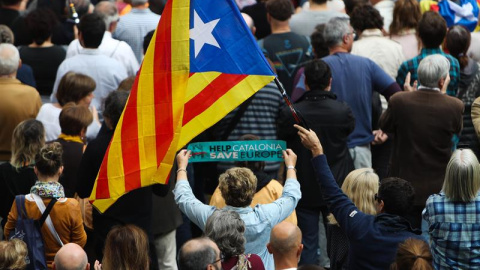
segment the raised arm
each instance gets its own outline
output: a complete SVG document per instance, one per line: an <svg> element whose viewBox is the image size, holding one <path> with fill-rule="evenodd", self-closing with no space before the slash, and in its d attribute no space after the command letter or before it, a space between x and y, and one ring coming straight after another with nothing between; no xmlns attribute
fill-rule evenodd
<svg viewBox="0 0 480 270"><path fill-rule="evenodd" d="M177 156L177 163L178 167L177 174L177 182L174 190L173 190L175 201L179 207L182 212L193 222L203 230L207 219L216 209L214 206L205 205L195 197L190 186L188 181L186 168L188 164L188 160L190 156L190 151L185 150L181 150Z"/></svg>
<svg viewBox="0 0 480 270"><path fill-rule="evenodd" d="M311 130L308 130L300 126L294 125L297 129L303 145L312 152L313 157L312 162L314 168L316 172L317 180L321 188L322 195L327 204L329 209L333 214L343 230L349 238L357 236L364 228L361 223L366 222L364 218L366 215L358 210L358 209L346 195L342 191L338 186L331 172L324 154L323 153L323 148L315 132Z"/></svg>

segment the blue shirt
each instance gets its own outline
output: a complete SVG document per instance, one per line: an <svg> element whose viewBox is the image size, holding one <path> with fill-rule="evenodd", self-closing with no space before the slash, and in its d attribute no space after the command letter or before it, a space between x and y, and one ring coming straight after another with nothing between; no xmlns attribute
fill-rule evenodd
<svg viewBox="0 0 480 270"><path fill-rule="evenodd" d="M435 269L480 269L480 194L471 202L454 202L448 199L444 193L431 195L426 202L426 209L423 218L427 221L430 238L430 243Z"/></svg>
<svg viewBox="0 0 480 270"><path fill-rule="evenodd" d="M246 238L245 253L257 254L262 260L266 269L275 269L272 255L268 253L266 246L270 238L270 232L274 226L282 221L292 213L301 197L300 186L296 179L287 179L281 197L272 203L262 205L258 205L253 208L249 207L245 207L241 208L237 207L227 206L222 209L237 211L247 227L244 235ZM175 200L182 212L203 231L205 230L205 225L208 218L217 208L213 206L205 205L194 197L188 181L178 180L174 190Z"/></svg>
<svg viewBox="0 0 480 270"><path fill-rule="evenodd" d="M444 53L440 48L436 48L432 49L423 48L418 56L415 57L402 63L398 71L396 80L399 85L403 86L405 82L405 79L409 71L411 74L411 84L413 85L414 81L418 80L418 76L417 71L419 63L426 57L430 55L439 54L443 55L449 60L450 64L450 82L447 89L447 94L451 96L456 96L458 85L460 73L459 61L449 54Z"/></svg>
<svg viewBox="0 0 480 270"><path fill-rule="evenodd" d="M144 9L132 8L132 10L127 14L121 17L119 21L116 29L113 34L113 38L126 42L132 49L138 62L142 64L143 56L143 43L145 35L149 32L156 29L160 19L160 16L154 13L148 8Z"/></svg>
<svg viewBox="0 0 480 270"><path fill-rule="evenodd" d="M353 55L349 53L336 53L322 58L330 67L332 74L332 82L331 91L337 95L337 100L345 102L350 106L356 121L354 130L350 135L348 139L348 147L352 148L357 146L369 144L375 138L372 134L372 91L376 91L383 95L387 88L395 82L391 77L382 70L379 66L369 59L364 57Z"/></svg>

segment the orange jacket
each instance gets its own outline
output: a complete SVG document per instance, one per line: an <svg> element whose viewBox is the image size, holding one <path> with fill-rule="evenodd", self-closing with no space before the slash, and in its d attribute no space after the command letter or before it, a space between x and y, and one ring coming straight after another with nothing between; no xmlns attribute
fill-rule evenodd
<svg viewBox="0 0 480 270"><path fill-rule="evenodd" d="M56 231L64 244L71 243L75 243L83 247L85 245L87 238L83 223L80 207L76 199L72 199L62 198L57 201L49 214ZM51 269L55 254L61 247L51 233L45 222L41 229L45 247L45 253L46 259L49 269ZM8 219L4 229L5 238L8 239L11 232L15 230L15 226L18 214L15 200L8 216ZM25 195L25 207L28 217L34 219L39 219L41 214L32 196L28 194L29 195ZM43 201L46 207L51 199L49 198L43 198Z"/></svg>

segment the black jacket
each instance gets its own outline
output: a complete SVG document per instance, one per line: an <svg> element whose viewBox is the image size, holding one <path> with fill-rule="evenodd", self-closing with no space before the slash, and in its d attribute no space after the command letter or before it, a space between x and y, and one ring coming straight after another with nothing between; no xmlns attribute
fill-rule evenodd
<svg viewBox="0 0 480 270"><path fill-rule="evenodd" d="M310 128L317 133L323 145L325 154L328 156L328 163L336 180L340 185L349 172L354 169L353 162L347 146L347 137L353 130L356 123L351 110L345 103L337 101L335 94L327 91L314 90L312 91L307 91L299 101L295 104L295 108L301 113ZM310 161L312 157L310 151L303 147L297 134L297 130L292 126L295 122L288 107L282 110L278 123L278 138L287 141L287 147L292 149L298 155L297 166L297 177L301 184L302 198L299 203L299 207L307 208L318 207L325 204L321 199L319 186L315 178L315 174Z"/></svg>

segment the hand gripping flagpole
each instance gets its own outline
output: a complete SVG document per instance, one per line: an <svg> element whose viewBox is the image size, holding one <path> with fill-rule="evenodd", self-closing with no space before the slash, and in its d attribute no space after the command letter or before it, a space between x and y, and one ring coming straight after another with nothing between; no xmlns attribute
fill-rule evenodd
<svg viewBox="0 0 480 270"><path fill-rule="evenodd" d="M295 109L283 86L279 81L277 76L276 78L275 76L274 80L278 88L282 95L285 102L290 109L296 123L302 126L308 130L309 130L309 128L305 120L299 111L295 110Z"/></svg>

